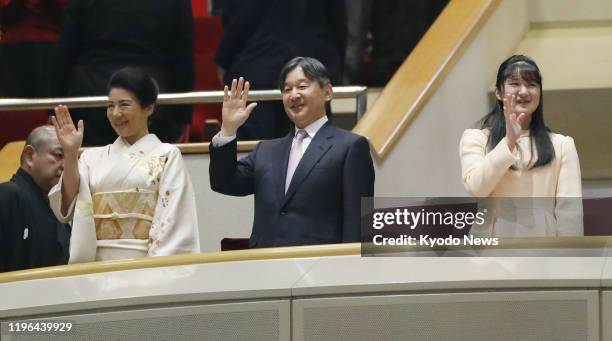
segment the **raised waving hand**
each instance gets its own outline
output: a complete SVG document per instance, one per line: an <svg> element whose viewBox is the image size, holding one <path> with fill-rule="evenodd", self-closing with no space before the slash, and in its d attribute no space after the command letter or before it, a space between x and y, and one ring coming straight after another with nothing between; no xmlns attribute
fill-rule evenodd
<svg viewBox="0 0 612 341"><path fill-rule="evenodd" d="M514 149L514 145L520 136L523 128L522 128L525 121L528 118L526 113L520 113L515 111L516 105L516 94L505 94L503 100L503 110L505 119L506 131L506 137L508 141L508 145L512 151Z"/></svg>
<svg viewBox="0 0 612 341"><path fill-rule="evenodd" d="M78 192L80 183L78 167L78 152L83 140L84 126L83 121L79 120L77 129L73 122L67 107L64 105L58 105L54 110L56 115L51 117L57 136L64 153L64 169L62 177L62 182L61 186L62 198L61 210L63 215L66 215L71 204Z"/></svg>
<svg viewBox="0 0 612 341"><path fill-rule="evenodd" d="M55 128L56 134L65 154L74 155L78 155L78 150L82 145L84 129L84 125L82 120L79 120L78 125L78 130L75 126L66 105L57 105L54 110L56 115L51 117L51 120Z"/></svg>
<svg viewBox="0 0 612 341"><path fill-rule="evenodd" d="M239 127L246 121L257 104L258 103L251 103L247 106L248 95L250 86L249 82L240 77L239 80L233 79L230 89L227 85L224 88L224 97L222 111L222 121L221 134L225 136L230 136L235 135Z"/></svg>

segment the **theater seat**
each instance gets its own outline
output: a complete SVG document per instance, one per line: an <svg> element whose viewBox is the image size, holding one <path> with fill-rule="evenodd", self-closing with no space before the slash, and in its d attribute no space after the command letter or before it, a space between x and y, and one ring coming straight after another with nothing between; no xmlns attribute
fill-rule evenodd
<svg viewBox="0 0 612 341"><path fill-rule="evenodd" d="M221 241L221 251L226 251L239 250L248 249L248 245L249 239L247 238L223 238Z"/></svg>
<svg viewBox="0 0 612 341"><path fill-rule="evenodd" d="M0 112L0 116L2 119L2 126L0 129L0 149L9 142L25 140L30 132L36 127L47 123L48 119L48 115L46 111L42 110L27 110L25 111L6 111Z"/></svg>
<svg viewBox="0 0 612 341"><path fill-rule="evenodd" d="M195 91L203 91L220 90L221 86L217 80L216 67L214 61L215 53L223 33L220 17L212 16L194 18L194 47L195 73ZM214 103L212 104L198 104L193 106L193 116L189 131L190 142L205 141L205 124L207 120L215 119L221 121L221 103Z"/></svg>
<svg viewBox="0 0 612 341"><path fill-rule="evenodd" d="M585 236L612 235L612 198L591 198L583 200L584 226L584 230Z"/></svg>
<svg viewBox="0 0 612 341"><path fill-rule="evenodd" d="M20 165L20 156L24 146L25 146L25 141L18 141L16 142L11 142L5 145L0 151L0 160L3 160L0 164L0 183L4 182L9 181L13 174L16 172Z"/></svg>

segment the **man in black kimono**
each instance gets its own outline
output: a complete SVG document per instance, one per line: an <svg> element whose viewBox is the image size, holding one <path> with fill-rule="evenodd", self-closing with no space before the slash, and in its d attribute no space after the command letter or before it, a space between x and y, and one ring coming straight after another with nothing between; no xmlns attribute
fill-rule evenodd
<svg viewBox="0 0 612 341"><path fill-rule="evenodd" d="M35 129L30 133L21 156L21 165L19 169L9 182L0 184L0 272L64 264L68 263L70 234L71 229L69 225L58 222L49 205L47 194L53 185L57 183L63 170L63 152L52 126L43 126Z"/></svg>

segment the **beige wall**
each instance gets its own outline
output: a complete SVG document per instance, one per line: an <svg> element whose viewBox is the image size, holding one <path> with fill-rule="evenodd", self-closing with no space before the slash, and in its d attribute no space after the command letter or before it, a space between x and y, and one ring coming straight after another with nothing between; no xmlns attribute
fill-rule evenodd
<svg viewBox="0 0 612 341"><path fill-rule="evenodd" d="M612 1L608 0L530 0L528 5L529 7L529 18L531 22L542 22L571 21L612 20ZM512 0L504 0L507 1L514 1Z"/></svg>
<svg viewBox="0 0 612 341"><path fill-rule="evenodd" d="M604 89L580 89L545 91L544 96L546 123L552 130L574 138L580 161L583 180L589 179L594 180L612 179L612 145L610 135L612 123L612 88Z"/></svg>
<svg viewBox="0 0 612 341"><path fill-rule="evenodd" d="M533 29L529 32L516 48L516 53L530 55L538 64L544 77L543 86L545 91L557 91L583 89L587 90L612 88L612 21L606 25L589 26L588 23L567 27L550 25Z"/></svg>
<svg viewBox="0 0 612 341"><path fill-rule="evenodd" d="M184 159L195 189L198 215L201 248L203 252L220 251L220 240L225 237L249 237L252 225L253 211L253 196L241 197L235 197L219 194L212 191L210 187L208 165L209 167L209 154L186 154ZM246 154L240 154L240 157Z"/></svg>
<svg viewBox="0 0 612 341"><path fill-rule="evenodd" d="M546 25L535 25L516 49L517 53L522 53L532 56L538 63L543 74L545 122L554 131L573 137L579 154L583 180L612 180L612 145L610 141L610 128L612 121L612 1L586 0L588 1L546 0L529 1L533 19L541 22L545 21ZM563 21L574 21L568 24ZM547 11L541 11L545 6ZM586 194L587 187L583 186Z"/></svg>

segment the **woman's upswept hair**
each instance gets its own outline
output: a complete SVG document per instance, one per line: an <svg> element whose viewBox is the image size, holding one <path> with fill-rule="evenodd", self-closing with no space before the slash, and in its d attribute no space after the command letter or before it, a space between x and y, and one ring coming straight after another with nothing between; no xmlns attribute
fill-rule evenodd
<svg viewBox="0 0 612 341"><path fill-rule="evenodd" d="M135 67L125 67L115 72L110 79L107 88L109 92L114 88L120 88L129 91L135 96L139 103L143 108L156 104L159 91L159 87L155 79L147 73L139 68Z"/></svg>
<svg viewBox="0 0 612 341"><path fill-rule="evenodd" d="M502 98L504 95L503 88L505 80L514 75L518 75L528 81L532 81L537 83L540 91L540 100L538 106L532 114L529 130L531 138L530 141L531 157L533 158L534 146L537 153L537 160L531 165L530 169L546 165L554 159L555 155L554 149L549 134L550 130L545 126L543 115L542 77L539 69L535 62L529 57L522 55L513 55L501 64L498 71L496 81L496 88ZM493 150L506 134L505 120L503 110L503 102L497 98L496 104L492 111L481 120L481 129L489 129L489 134L487 144L487 151ZM513 165L512 169L516 169ZM531 164L531 159L528 164Z"/></svg>

